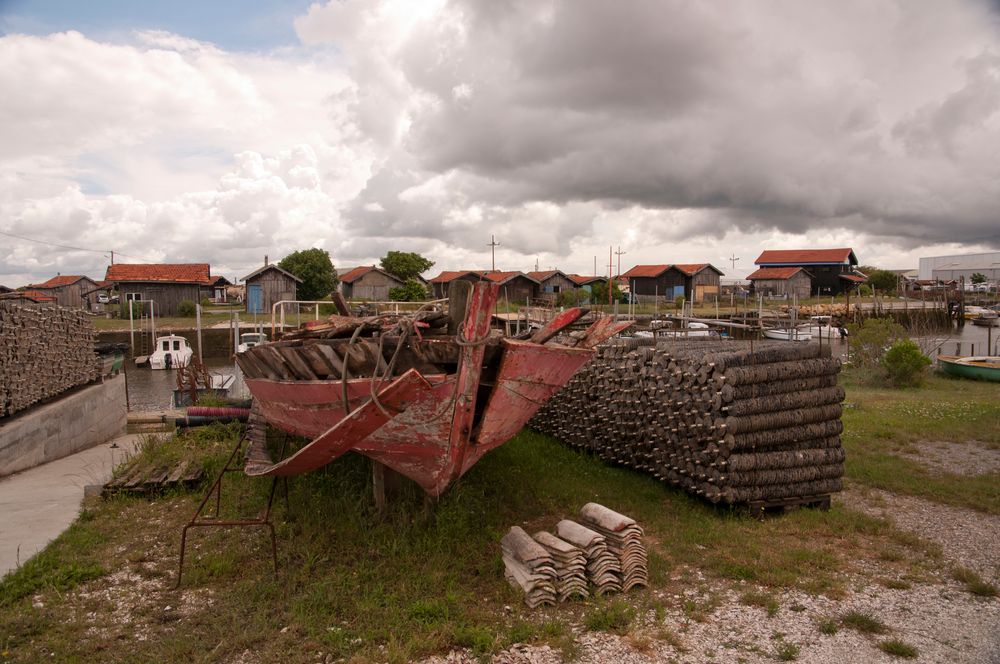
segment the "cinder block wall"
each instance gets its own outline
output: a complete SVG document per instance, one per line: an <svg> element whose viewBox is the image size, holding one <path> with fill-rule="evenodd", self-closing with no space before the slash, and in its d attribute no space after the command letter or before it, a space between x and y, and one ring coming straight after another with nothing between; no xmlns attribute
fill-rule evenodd
<svg viewBox="0 0 1000 664"><path fill-rule="evenodd" d="M0 477L40 465L107 441L125 431L127 416L125 382L124 373L104 381L78 389L53 402L36 407L16 416L0 419Z"/></svg>

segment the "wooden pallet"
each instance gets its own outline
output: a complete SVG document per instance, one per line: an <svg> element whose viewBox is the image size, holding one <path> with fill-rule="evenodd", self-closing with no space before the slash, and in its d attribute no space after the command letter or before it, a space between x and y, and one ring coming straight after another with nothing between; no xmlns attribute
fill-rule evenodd
<svg viewBox="0 0 1000 664"><path fill-rule="evenodd" d="M746 510L752 515L762 519L765 515L782 514L800 508L815 508L825 511L830 510L831 494L822 495L797 496L784 498L755 501L750 501L744 505Z"/></svg>
<svg viewBox="0 0 1000 664"><path fill-rule="evenodd" d="M114 479L106 484L102 492L103 496L130 494L136 495L143 494L149 495L175 488L193 488L203 479L204 469L188 460L172 465L151 466L135 463Z"/></svg>

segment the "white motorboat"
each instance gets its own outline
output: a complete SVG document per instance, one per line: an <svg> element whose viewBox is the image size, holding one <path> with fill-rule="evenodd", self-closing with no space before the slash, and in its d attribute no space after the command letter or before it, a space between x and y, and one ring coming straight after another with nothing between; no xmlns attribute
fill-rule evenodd
<svg viewBox="0 0 1000 664"><path fill-rule="evenodd" d="M177 335L170 335L156 338L155 350L149 357L149 364L152 369L170 369L187 366L190 362L193 354L193 350L184 337Z"/></svg>
<svg viewBox="0 0 1000 664"><path fill-rule="evenodd" d="M253 347L267 343L267 335L263 333L258 333L244 333L240 335L240 342L237 348L237 353L243 353Z"/></svg>
<svg viewBox="0 0 1000 664"><path fill-rule="evenodd" d="M811 316L808 322L798 326L799 330L807 333L814 337L820 337L826 339L835 339L841 336L840 328L836 326L832 325L832 317L828 315Z"/></svg>
<svg viewBox="0 0 1000 664"><path fill-rule="evenodd" d="M762 330L763 334L766 338L787 341L810 341L812 338L812 334L805 330L796 328L796 329L771 328Z"/></svg>

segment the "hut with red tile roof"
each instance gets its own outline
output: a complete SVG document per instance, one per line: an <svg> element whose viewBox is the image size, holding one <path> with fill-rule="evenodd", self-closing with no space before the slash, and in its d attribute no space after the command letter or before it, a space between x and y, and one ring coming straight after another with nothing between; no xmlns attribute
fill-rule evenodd
<svg viewBox="0 0 1000 664"><path fill-rule="evenodd" d="M28 289L39 292L47 296L54 298L54 302L60 306L89 309L93 303L87 294L97 287L97 283L88 277L80 275L58 275L42 283L29 285Z"/></svg>
<svg viewBox="0 0 1000 664"><path fill-rule="evenodd" d="M785 268L796 267L803 268L811 278L810 295L837 295L867 280L866 276L853 268L859 264L852 248L834 248L832 249L804 249L764 250L754 263L762 268Z"/></svg>
<svg viewBox="0 0 1000 664"><path fill-rule="evenodd" d="M119 293L123 303L130 300L139 301L145 300L154 302L153 311L155 316L171 316L176 314L179 303L186 300L197 303L201 300L202 288L212 286L214 281L210 274L210 266L206 263L182 264L134 264L118 263L108 267L104 281L112 282Z"/></svg>

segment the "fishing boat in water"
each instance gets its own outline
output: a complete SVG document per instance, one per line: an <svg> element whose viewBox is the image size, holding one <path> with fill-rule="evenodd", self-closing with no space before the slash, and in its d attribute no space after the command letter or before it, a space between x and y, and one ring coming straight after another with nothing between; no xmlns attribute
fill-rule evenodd
<svg viewBox="0 0 1000 664"><path fill-rule="evenodd" d="M1000 382L1000 357L994 356L952 356L938 355L937 360L939 369L944 373L959 377L996 382Z"/></svg>
<svg viewBox="0 0 1000 664"><path fill-rule="evenodd" d="M807 329L797 328L764 328L762 332L765 338L787 341L804 341L808 342L812 339L812 335Z"/></svg>
<svg viewBox="0 0 1000 664"><path fill-rule="evenodd" d="M268 459L246 464L247 475L276 477L295 475L317 469L351 450L415 481L431 496L438 496L488 452L509 440L593 355L598 344L632 325L610 317L600 318L586 329L566 332L585 312L579 308L562 312L540 330L530 330L519 337L505 338L490 325L498 291L497 284L454 282L448 313L432 307L410 316L390 315L362 318L339 316L305 324L301 330L274 342L257 345L235 356L257 411L271 426L311 440L292 455L275 463Z"/></svg>
<svg viewBox="0 0 1000 664"><path fill-rule="evenodd" d="M155 350L148 358L149 364L152 369L174 369L187 366L190 362L193 354L193 350L188 343L187 339L178 335L169 335L156 338Z"/></svg>

